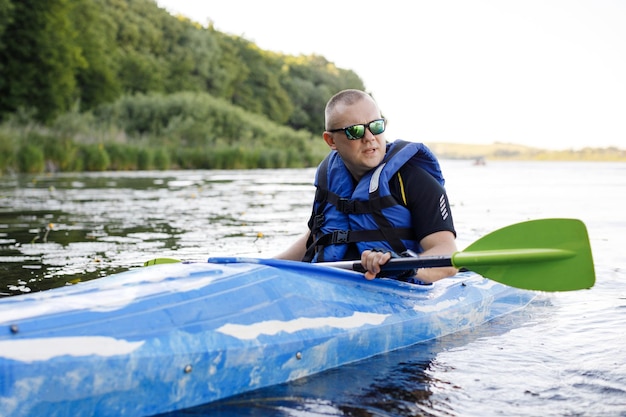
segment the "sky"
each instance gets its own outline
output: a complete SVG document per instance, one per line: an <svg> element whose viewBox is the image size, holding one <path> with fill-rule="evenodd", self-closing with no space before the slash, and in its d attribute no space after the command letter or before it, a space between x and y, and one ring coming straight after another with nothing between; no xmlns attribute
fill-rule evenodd
<svg viewBox="0 0 626 417"><path fill-rule="evenodd" d="M181 14L205 26L212 22L218 31L244 37L263 49L293 55L320 54L340 68L350 69L358 74L388 120L387 138L430 143L441 142L488 144L499 142L519 144L547 149L573 149L615 146L626 149L626 0L439 0L417 1L395 0L319 0L307 2L284 0L157 0L158 5L173 14Z"/></svg>

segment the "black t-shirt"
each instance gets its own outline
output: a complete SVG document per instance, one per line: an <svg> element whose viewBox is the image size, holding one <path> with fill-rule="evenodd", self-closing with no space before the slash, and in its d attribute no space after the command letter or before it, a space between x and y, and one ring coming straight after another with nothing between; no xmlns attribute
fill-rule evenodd
<svg viewBox="0 0 626 417"><path fill-rule="evenodd" d="M449 231L456 234L449 202L445 189L438 181L413 161L409 161L399 170L399 174L394 175L389 183L392 196L399 202L406 205L412 216L412 226L415 232L417 242L430 234L441 231ZM400 177L403 182L401 186ZM402 191L404 189L404 198Z"/></svg>

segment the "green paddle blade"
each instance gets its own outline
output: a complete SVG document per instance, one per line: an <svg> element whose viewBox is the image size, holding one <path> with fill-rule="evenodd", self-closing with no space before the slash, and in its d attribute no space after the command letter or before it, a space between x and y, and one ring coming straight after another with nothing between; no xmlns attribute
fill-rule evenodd
<svg viewBox="0 0 626 417"><path fill-rule="evenodd" d="M474 242L463 251L452 254L452 264L458 268L464 267L480 274L487 278L515 287L544 291L566 291L591 288L595 282L595 274L591 250L586 227L582 221L574 219L540 219L514 224L495 231Z"/></svg>
<svg viewBox="0 0 626 417"><path fill-rule="evenodd" d="M181 261L177 259L169 258L155 258L144 262L144 266L148 266L155 265L173 263L180 263Z"/></svg>

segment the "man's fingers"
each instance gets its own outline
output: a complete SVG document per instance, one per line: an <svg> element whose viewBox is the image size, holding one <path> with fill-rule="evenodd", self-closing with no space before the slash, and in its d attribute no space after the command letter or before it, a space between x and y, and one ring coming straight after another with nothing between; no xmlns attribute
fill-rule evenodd
<svg viewBox="0 0 626 417"><path fill-rule="evenodd" d="M366 270L365 278L369 280L374 279L381 270L380 266L386 263L391 257L391 253L389 252L384 253L380 252L370 251L369 250L362 253L361 263Z"/></svg>
<svg viewBox="0 0 626 417"><path fill-rule="evenodd" d="M371 280L375 279L376 276L377 275L368 271L367 270L364 274L364 276L367 280Z"/></svg>

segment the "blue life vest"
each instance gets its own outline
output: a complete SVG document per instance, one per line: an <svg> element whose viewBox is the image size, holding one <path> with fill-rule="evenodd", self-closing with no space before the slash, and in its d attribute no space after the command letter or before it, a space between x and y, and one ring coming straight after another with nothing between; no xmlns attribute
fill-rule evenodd
<svg viewBox="0 0 626 417"><path fill-rule="evenodd" d="M410 159L430 174L443 186L444 181L438 161L429 149L423 144L397 140L387 146L387 152L380 165L363 176L355 187L351 175L338 153L333 150L319 166L315 178L316 192L313 215L309 225L311 229L312 241L307 250L304 261L315 262L344 260L350 243L356 244L359 254L366 249L384 249L400 254L408 249L418 253L423 252L411 227L411 214L407 207L393 197L390 190L389 181Z"/></svg>

